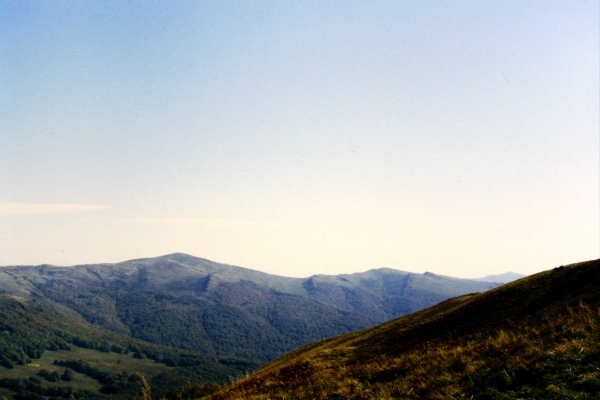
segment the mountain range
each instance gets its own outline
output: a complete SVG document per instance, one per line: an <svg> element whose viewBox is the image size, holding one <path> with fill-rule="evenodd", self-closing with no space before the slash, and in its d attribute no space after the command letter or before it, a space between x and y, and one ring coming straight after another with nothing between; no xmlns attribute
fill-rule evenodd
<svg viewBox="0 0 600 400"><path fill-rule="evenodd" d="M597 399L600 394L600 260L563 266L499 286L501 281L519 279L519 274L507 273L474 280L455 279L430 273L418 274L384 268L346 275L315 275L308 278L287 278L180 254L118 263L58 267L49 265L0 267L0 398L21 399L67 398L103 400L133 398L188 399L202 398L206 400L288 398L360 399L369 398L441 399L454 398L491 399L535 398L554 399ZM228 387L219 386L233 380Z"/></svg>
<svg viewBox="0 0 600 400"><path fill-rule="evenodd" d="M392 399L515 399L520 398L547 399L600 399L600 259L556 268L502 286L484 293L459 296L429 308L362 331L351 333L305 345L269 363L248 377L211 396L206 400L287 398L304 399Z"/></svg>
<svg viewBox="0 0 600 400"><path fill-rule="evenodd" d="M71 315L112 332L160 345L208 354L265 362L303 344L376 325L385 321L423 309L450 298L468 293L488 291L500 284L453 278L429 273L419 274L389 269L377 269L362 273L339 275L315 275L308 278L289 278L219 263L183 254L171 254L162 257L133 260L114 264L79 265L71 267L41 266L9 266L0 268L0 289Z"/></svg>

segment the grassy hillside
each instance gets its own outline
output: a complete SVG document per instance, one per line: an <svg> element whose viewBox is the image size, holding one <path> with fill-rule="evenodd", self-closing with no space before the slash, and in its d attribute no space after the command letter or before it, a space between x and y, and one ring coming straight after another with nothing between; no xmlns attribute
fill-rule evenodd
<svg viewBox="0 0 600 400"><path fill-rule="evenodd" d="M0 385L2 396L18 396L15 398L37 398L41 395L58 397L95 398L122 398L145 387L156 395L186 385L198 383L226 383L232 378L246 373L258 367L256 363L233 359L214 357L151 344L124 336L115 334L93 326L74 317L44 306L34 301L7 294L0 294Z"/></svg>
<svg viewBox="0 0 600 400"><path fill-rule="evenodd" d="M389 269L374 270L359 274L332 276L318 275L306 279L282 277L180 254L173 254L162 257L134 260L116 264L83 265L72 267L56 267L45 265L30 267L21 266L0 268L0 288L82 318L89 322L114 332L158 344L225 357L243 358L265 362L303 344L372 326L394 317L416 311L457 295L491 289L495 284L444 277L431 274L415 274Z"/></svg>
<svg viewBox="0 0 600 400"><path fill-rule="evenodd" d="M598 399L600 395L600 260L558 268L511 283L485 293L458 297L417 313L366 330L345 335L304 346L277 359L253 374L207 399L311 399L316 398L397 399L514 399L518 398L553 399Z"/></svg>

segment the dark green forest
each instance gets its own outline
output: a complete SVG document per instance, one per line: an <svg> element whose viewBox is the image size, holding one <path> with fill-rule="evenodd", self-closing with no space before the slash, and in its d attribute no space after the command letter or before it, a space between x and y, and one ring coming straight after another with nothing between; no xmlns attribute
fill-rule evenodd
<svg viewBox="0 0 600 400"><path fill-rule="evenodd" d="M2 370L10 370L31 364L41 357L47 351L69 351L75 347L87 349L97 352L100 359L103 353L116 353L134 360L148 359L164 365L168 371L153 377L149 383L153 395L160 395L187 385L226 383L232 378L254 370L259 364L255 362L233 359L221 358L155 345L99 329L76 318L41 305L33 301L18 299L5 294L0 294L0 377L3 376ZM88 398L120 398L140 386L140 380L132 369L131 373L116 373L92 367L79 360L61 361L54 360L54 366L62 367L63 373L41 369L37 372L37 376L25 377L21 379L9 378L0 379L0 386L18 393L17 398L63 397ZM67 382L73 380L73 373L83 374L96 380L102 385L99 392L95 393L70 387L57 387L49 384L53 382Z"/></svg>

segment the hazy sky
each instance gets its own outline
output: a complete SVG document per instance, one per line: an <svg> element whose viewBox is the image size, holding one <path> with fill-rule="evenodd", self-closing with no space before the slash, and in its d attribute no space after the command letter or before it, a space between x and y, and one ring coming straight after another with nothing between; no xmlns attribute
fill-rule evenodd
<svg viewBox="0 0 600 400"><path fill-rule="evenodd" d="M590 1L300 1L38 1L0 0L0 265L48 263L58 265L120 261L177 252L287 276L348 273L383 267L464 277L476 277L510 270L528 274L564 264L599 258L599 1Z"/></svg>

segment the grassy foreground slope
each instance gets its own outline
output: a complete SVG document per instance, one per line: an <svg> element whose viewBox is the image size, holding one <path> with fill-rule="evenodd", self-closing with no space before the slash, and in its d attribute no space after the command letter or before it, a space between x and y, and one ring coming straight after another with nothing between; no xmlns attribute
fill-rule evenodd
<svg viewBox="0 0 600 400"><path fill-rule="evenodd" d="M348 334L304 346L275 360L245 379L207 398L212 400L231 399L311 399L316 398L397 399L513 399L517 398L552 399L600 399L600 259L553 269L506 285L485 293L458 297L430 308L363 331Z"/></svg>

